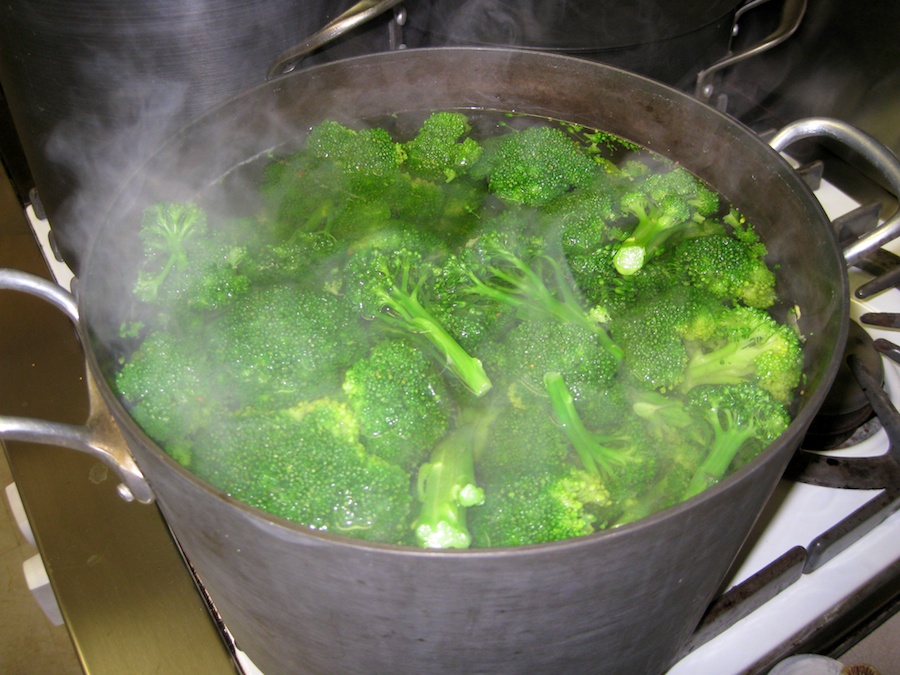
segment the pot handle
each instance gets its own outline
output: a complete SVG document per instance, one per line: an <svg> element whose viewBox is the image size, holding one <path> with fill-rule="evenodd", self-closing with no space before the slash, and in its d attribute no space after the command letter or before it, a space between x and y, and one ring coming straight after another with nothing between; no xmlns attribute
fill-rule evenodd
<svg viewBox="0 0 900 675"><path fill-rule="evenodd" d="M281 53L269 69L266 76L267 80L293 71L301 60L307 55L327 44L356 27L376 17L403 1L401 0L361 0L327 24L300 44Z"/></svg>
<svg viewBox="0 0 900 675"><path fill-rule="evenodd" d="M770 146L780 152L792 143L802 139L818 137L829 138L842 144L861 155L872 167L885 178L888 190L900 200L900 161L897 156L872 136L843 121L824 117L800 119L789 124L779 131L770 141ZM869 252L896 238L900 233L900 208L886 222L870 233L859 238L844 249L843 254L848 265L852 265Z"/></svg>
<svg viewBox="0 0 900 675"><path fill-rule="evenodd" d="M807 0L785 0L778 26L766 37L748 48L736 53L729 54L698 73L695 84L694 96L705 102L709 101L714 91L713 78L719 71L762 53L782 43L794 34L798 28L805 14L807 4ZM736 29L739 18L746 12L769 2L771 0L751 0L738 9L735 15L732 31Z"/></svg>
<svg viewBox="0 0 900 675"><path fill-rule="evenodd" d="M120 496L127 501L136 500L143 503L154 502L154 495L145 478L127 449L128 445L103 400L90 368L86 372L89 400L89 416L84 426L12 416L0 416L0 439L56 445L84 452L102 461L117 473L122 482L117 488ZM76 301L72 295L54 282L22 271L0 268L0 290L15 290L41 298L60 309L78 326L79 314Z"/></svg>

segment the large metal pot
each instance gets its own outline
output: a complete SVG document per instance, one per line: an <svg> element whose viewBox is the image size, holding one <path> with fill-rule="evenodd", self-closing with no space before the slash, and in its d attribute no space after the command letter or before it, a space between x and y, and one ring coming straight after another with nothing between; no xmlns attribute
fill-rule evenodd
<svg viewBox="0 0 900 675"><path fill-rule="evenodd" d="M171 528L241 649L266 673L533 672L660 672L666 668L698 623L824 397L836 371L846 336L849 296L844 260L833 238L827 218L805 184L772 148L739 124L679 92L630 73L588 61L527 51L483 49L428 49L386 53L318 66L262 85L214 110L176 136L126 185L93 244L78 285L78 312L90 370L137 463L119 472L139 499L155 496ZM105 383L119 356L117 338L134 270L129 258L143 206L156 200L190 198L244 163L301 137L310 125L325 118L344 120L402 112L452 108L526 112L563 119L616 133L674 159L715 186L756 224L776 262L782 312L797 305L805 344L805 386L794 409L795 419L782 437L747 466L696 498L636 523L575 540L520 548L459 551L428 551L373 544L312 532L242 505L190 475L141 432ZM69 444L107 453L110 420L102 411ZM2 419L0 437L45 439L53 430L40 425L29 430Z"/></svg>

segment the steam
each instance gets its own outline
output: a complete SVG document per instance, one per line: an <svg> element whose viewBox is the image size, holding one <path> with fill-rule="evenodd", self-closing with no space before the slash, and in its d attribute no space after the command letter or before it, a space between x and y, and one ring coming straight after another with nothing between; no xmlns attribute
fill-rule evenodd
<svg viewBox="0 0 900 675"><path fill-rule="evenodd" d="M152 156L174 132L221 102L264 81L266 69L277 54L325 24L332 4L320 0L303 12L285 0L264 0L252 3L225 3L212 0L168 0L127 4L111 2L93 6L90 18L78 13L58 18L58 42L50 42L51 34L38 33L38 39L69 59L52 75L59 78L59 87L36 102L47 107L49 117L60 116L40 149L50 166L45 185L38 179L38 186L57 238L70 265L79 264L111 202L146 158ZM34 14L22 19L42 31L45 19Z"/></svg>

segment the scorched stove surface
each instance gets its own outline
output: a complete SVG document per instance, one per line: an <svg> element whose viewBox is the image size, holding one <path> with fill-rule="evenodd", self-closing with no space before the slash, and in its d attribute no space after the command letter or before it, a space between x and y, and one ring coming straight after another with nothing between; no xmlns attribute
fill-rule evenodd
<svg viewBox="0 0 900 675"><path fill-rule="evenodd" d="M729 576L719 608L667 675L763 672L788 655L810 651L839 654L847 644L846 633L894 610L900 582L900 521L894 491L838 489L782 480ZM24 494L42 551L51 555L47 566L63 613L87 672L94 672L98 617L67 604L80 601L67 585L75 582L53 539L60 523L37 521L51 512L36 503L40 495ZM186 643L213 655L202 672L259 672L244 654L233 649L226 631L212 615L197 611L197 591L184 587L185 598L167 596L165 610L145 614L147 622L158 622L182 612L182 604L193 612L183 628L194 633ZM817 556L817 538L850 514L880 498L883 503L878 516L865 524L859 539L811 572L809 562ZM108 631L138 630L146 634L129 649L157 651L171 661L172 639L148 626L129 626L98 620ZM862 301L853 299L851 313L854 320L868 312L900 312L900 290L890 289ZM889 444L887 433L880 427L873 435L852 446L827 452L829 456L865 457L886 454ZM29 207L26 213L54 275L60 284L68 288L72 273L49 254L48 227ZM815 193L832 219L857 208L859 204L825 180ZM125 588L121 597L95 609L106 613L127 600L129 587L139 588L144 582L137 573L119 564L107 583ZM885 389L893 400L900 400L900 366L885 357ZM742 595L744 586L756 586L762 569L762 593L750 597L749 604L732 605L732 595ZM177 576L190 579L190 570L174 549L165 556ZM162 519L152 518L139 524L156 535L169 536ZM187 651L179 657L183 673L197 666L196 655ZM896 331L865 326L873 337L898 340ZM852 290L872 277L851 269ZM116 640L106 636L102 663L112 662L108 649L115 648ZM118 663L127 665L136 654L122 654ZM127 621L140 621L141 613L133 613ZM149 508L132 503L126 509ZM111 531L112 540L123 539ZM130 552L119 553L126 561Z"/></svg>

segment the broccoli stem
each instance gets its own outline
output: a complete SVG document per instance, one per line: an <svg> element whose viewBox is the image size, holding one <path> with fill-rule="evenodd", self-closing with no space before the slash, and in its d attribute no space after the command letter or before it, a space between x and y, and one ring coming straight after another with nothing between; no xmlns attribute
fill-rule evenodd
<svg viewBox="0 0 900 675"><path fill-rule="evenodd" d="M481 280L474 272L470 272L469 276L474 285L472 292L496 301L519 307L527 307L563 323L575 323L586 327L597 335L601 345L617 360L624 358L624 351L611 338L604 328L597 323L582 307L564 279L558 265L551 258L545 258L553 267L563 300L559 299L547 286L537 272L514 255L506 254L502 258L512 264L516 272L512 273L495 266L489 268L492 275L509 286L508 290L494 287Z"/></svg>
<svg viewBox="0 0 900 675"><path fill-rule="evenodd" d="M384 294L385 304L397 314L406 328L422 336L435 346L446 360L446 366L475 396L481 397L491 389L492 384L486 373L480 360L470 355L445 329L418 300L415 290L411 293L395 286ZM388 315L380 315L389 320Z"/></svg>
<svg viewBox="0 0 900 675"><path fill-rule="evenodd" d="M649 215L647 209L635 199L625 199L624 207L638 218L638 223L630 236L622 242L613 259L614 266L621 275L628 276L637 273L643 266L650 253L658 248L680 224L684 223L690 216L689 212L679 210L670 203L653 209Z"/></svg>
<svg viewBox="0 0 900 675"><path fill-rule="evenodd" d="M744 442L753 437L756 432L756 425L751 424L739 425L730 410L721 409L717 411L711 411L708 417L713 427L715 436L710 452L694 474L683 495L682 500L695 496L720 480L728 469ZM727 430L722 424L719 415L723 415L727 421Z"/></svg>
<svg viewBox="0 0 900 675"><path fill-rule="evenodd" d="M413 526L417 542L423 547L440 549L453 548L469 548L471 537L466 524L466 509L484 503L484 490L476 485L473 458L474 446L484 442L483 425L489 421L463 419L460 426L435 447L429 461L418 470L417 493L421 507Z"/></svg>
<svg viewBox="0 0 900 675"><path fill-rule="evenodd" d="M625 457L620 453L603 445L593 433L585 427L574 405L574 399L560 373L556 372L549 372L544 375L544 383L554 411L568 438L574 448L586 470L596 474L601 470L607 474L612 472L614 466L626 463Z"/></svg>
<svg viewBox="0 0 900 675"><path fill-rule="evenodd" d="M680 389L685 392L697 386L704 385L737 384L752 378L756 371L755 358L765 351L752 341L731 341L708 353L697 352L689 360Z"/></svg>

